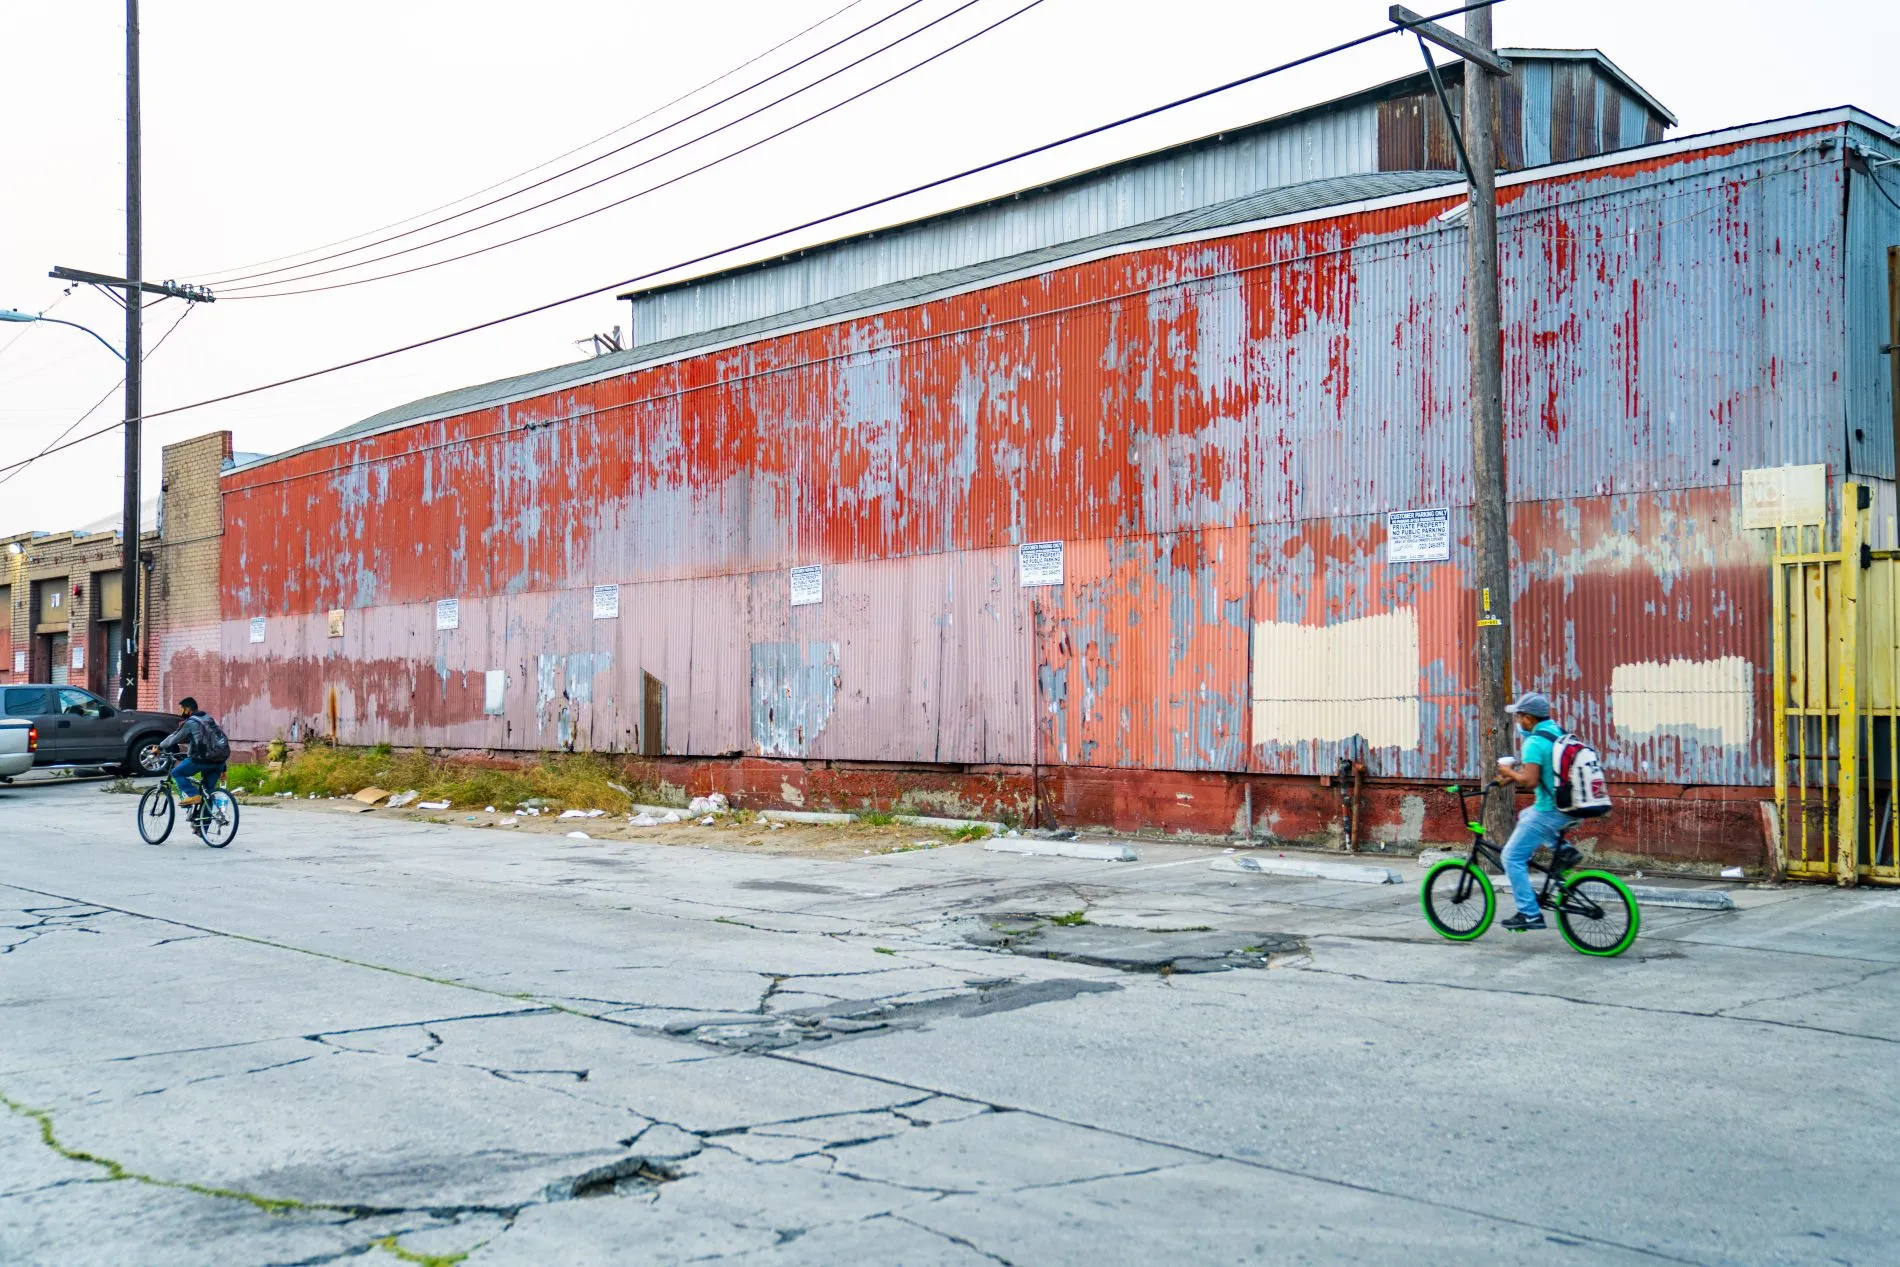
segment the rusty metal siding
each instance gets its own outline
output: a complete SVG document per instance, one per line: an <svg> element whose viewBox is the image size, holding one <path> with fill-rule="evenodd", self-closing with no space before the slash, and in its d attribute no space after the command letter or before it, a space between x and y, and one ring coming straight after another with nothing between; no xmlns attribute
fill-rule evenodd
<svg viewBox="0 0 1900 1267"><path fill-rule="evenodd" d="M1886 256L1889 248L1900 244L1900 166L1891 165L1847 176L1843 283L1846 307L1844 390L1849 467L1854 474L1893 479L1896 473L1894 453L1893 377L1889 357L1880 353L1891 337ZM1900 156L1900 147L1887 139L1856 132L1849 142L1865 145L1875 155ZM1875 535L1884 541L1894 534L1883 520L1875 522Z"/></svg>
<svg viewBox="0 0 1900 1267"><path fill-rule="evenodd" d="M1370 102L1260 130L1253 129L1131 169L1118 169L1052 190L1028 192L1013 200L831 246L768 268L719 277L687 287L642 295L632 302L633 339L636 347L785 312L906 278L919 277L1131 226L1251 194L1310 181L1380 170L1378 106Z"/></svg>
<svg viewBox="0 0 1900 1267"><path fill-rule="evenodd" d="M1443 195L1211 238L1143 247L879 314L766 338L498 406L315 449L228 476L224 648L233 731L246 739L325 725L333 690L342 738L471 746L764 753L808 758L1323 773L1362 736L1381 774L1468 776L1475 748L1463 319L1463 233ZM1506 185L1502 235L1520 679L1550 688L1569 718L1602 737L1614 773L1659 781L1749 783L1768 777L1751 719L1763 660L1760 543L1735 525L1739 467L1841 459L1840 150L1822 156L1813 133L1721 145ZM1387 562L1386 513L1451 507L1451 558L1431 565ZM1024 589L1015 571L1019 543L1066 541L1064 584ZM786 568L823 564L824 602L792 609ZM665 694L663 735L642 733L647 682ZM618 585L619 617L594 620L590 589ZM506 676L503 713L484 712L483 681ZM461 627L435 630L434 602L457 598ZM328 638L323 612L344 608L345 636ZM244 638L254 615L267 617L264 645Z"/></svg>

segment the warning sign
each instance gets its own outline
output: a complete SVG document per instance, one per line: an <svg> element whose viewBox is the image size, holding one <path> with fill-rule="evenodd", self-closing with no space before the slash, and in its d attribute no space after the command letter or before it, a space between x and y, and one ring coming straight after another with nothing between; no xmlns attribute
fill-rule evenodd
<svg viewBox="0 0 1900 1267"><path fill-rule="evenodd" d="M1450 508L1431 508L1415 510L1389 512L1387 516L1387 563L1399 563L1448 561L1450 555Z"/></svg>
<svg viewBox="0 0 1900 1267"><path fill-rule="evenodd" d="M1019 544L1019 574L1021 587L1058 586L1064 584L1064 542L1058 540Z"/></svg>

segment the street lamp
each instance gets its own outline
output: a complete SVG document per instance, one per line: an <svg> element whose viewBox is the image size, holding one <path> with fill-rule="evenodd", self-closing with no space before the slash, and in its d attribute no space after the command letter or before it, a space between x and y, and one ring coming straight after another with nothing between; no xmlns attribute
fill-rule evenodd
<svg viewBox="0 0 1900 1267"><path fill-rule="evenodd" d="M124 354L98 333L78 323L10 309L0 309L0 322L28 323L33 322L43 322L68 326L88 333L123 362L125 358Z"/></svg>

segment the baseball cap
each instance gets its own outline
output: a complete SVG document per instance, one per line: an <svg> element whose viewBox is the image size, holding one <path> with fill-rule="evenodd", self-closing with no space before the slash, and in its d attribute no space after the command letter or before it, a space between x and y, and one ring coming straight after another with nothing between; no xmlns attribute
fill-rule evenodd
<svg viewBox="0 0 1900 1267"><path fill-rule="evenodd" d="M1549 719L1552 712L1550 701L1544 694L1533 691L1526 691L1515 702L1507 706L1505 711L1512 714L1521 713L1540 719Z"/></svg>

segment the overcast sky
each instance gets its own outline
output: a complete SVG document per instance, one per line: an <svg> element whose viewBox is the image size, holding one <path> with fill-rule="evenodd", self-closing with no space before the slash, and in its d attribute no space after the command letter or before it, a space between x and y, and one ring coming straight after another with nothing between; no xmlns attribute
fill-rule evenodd
<svg viewBox="0 0 1900 1267"><path fill-rule="evenodd" d="M146 277L200 281L338 240L455 200L599 136L703 83L839 9L847 0L706 0L693 4L347 0L297 8L232 0L148 3L143 16ZM323 293L240 302L229 284L220 303L197 307L147 362L146 409L157 410L328 365L623 278L1239 76L1384 25L1386 1L1044 0L1026 14L868 97L710 172L534 240L400 278ZM1850 102L1900 124L1900 7L1889 0L1811 0L1800 7L1735 0L1505 0L1495 18L1499 45L1599 47L1680 117L1679 135ZM9 102L0 137L0 306L50 312L122 341L123 316L89 288L68 296L45 273L56 264L116 273L123 269L123 5L96 0L37 6L13 0L0 9L0 75ZM420 395L579 358L573 340L626 323L625 307L607 295L388 361L148 423L146 496L154 495L162 444L227 427L241 451L279 451ZM1418 68L1416 48L1390 39L807 238L904 219L1338 95ZM60 326L0 324L0 466L38 450L111 392L77 436L118 417L118 361L83 334ZM452 244L466 250L634 192L849 94L1021 6L1027 0L979 0L966 12L756 121L593 191ZM0 531L61 530L117 513L121 443L115 432L39 462L0 487ZM902 6L907 0L865 0L674 113L693 108ZM965 2L923 0L852 49L867 49ZM338 281L452 254L447 245L306 284ZM170 301L147 311L148 350L183 309ZM475 222L473 217L374 251L391 251ZM651 141L588 178L661 148Z"/></svg>

